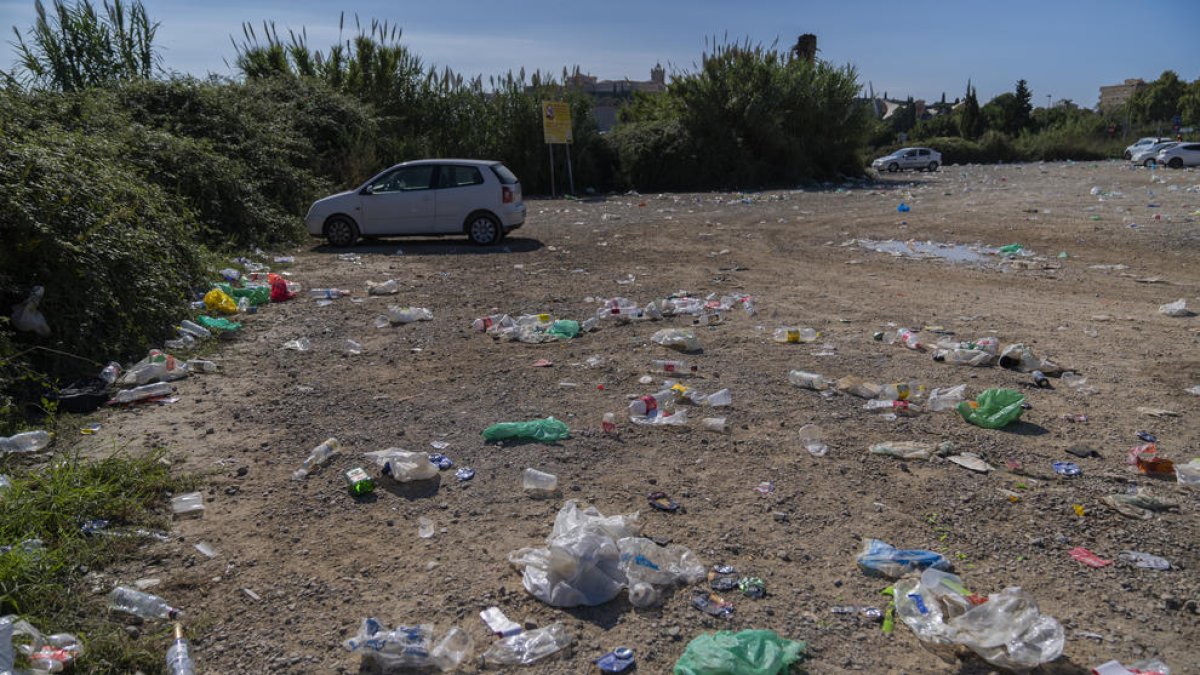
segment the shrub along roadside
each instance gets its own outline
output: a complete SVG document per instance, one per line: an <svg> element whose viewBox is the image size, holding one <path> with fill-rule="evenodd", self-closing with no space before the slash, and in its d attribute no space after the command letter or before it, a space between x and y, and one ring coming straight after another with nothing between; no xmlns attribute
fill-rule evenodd
<svg viewBox="0 0 1200 675"><path fill-rule="evenodd" d="M12 484L9 489L0 489L0 544L16 544L11 552L0 553L0 616L16 612L44 633L71 632L85 642L85 658L73 672L102 673L158 672L169 641L166 626L154 627L160 639L134 641L123 628L123 620L107 611L105 594L94 594L86 575L102 570L105 565L134 557L149 540L138 536L119 536L138 530L155 531L170 527L163 513L166 496L196 487L196 478L171 477L159 451L136 458L117 453L104 459L90 461L73 454L60 456L34 470L0 457L0 474L8 474ZM99 534L84 534L82 524L99 518L110 522Z"/></svg>

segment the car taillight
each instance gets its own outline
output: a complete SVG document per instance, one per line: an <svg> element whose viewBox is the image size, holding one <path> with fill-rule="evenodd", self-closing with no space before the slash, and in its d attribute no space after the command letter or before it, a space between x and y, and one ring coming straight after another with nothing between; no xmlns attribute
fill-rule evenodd
<svg viewBox="0 0 1200 675"><path fill-rule="evenodd" d="M506 186L502 186L502 203L508 204L513 202L513 192L511 188Z"/></svg>

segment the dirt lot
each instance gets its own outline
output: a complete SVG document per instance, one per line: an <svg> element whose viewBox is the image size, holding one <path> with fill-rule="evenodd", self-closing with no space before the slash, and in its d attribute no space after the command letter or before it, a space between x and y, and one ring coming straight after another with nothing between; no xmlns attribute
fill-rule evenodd
<svg viewBox="0 0 1200 675"><path fill-rule="evenodd" d="M299 250L290 277L305 286L350 288L356 297L321 306L305 297L248 316L243 336L215 354L225 372L179 381L177 403L104 413L91 452L166 446L183 470L212 473L204 518L177 522L177 540L149 548L146 562L96 581L100 593L113 582L161 576L160 594L189 611L201 673L357 673L359 658L341 647L366 615L394 623L458 624L474 636L477 654L493 642L477 613L492 604L531 628L562 620L576 641L570 651L523 669L531 673L596 673L592 660L620 644L635 648L641 673L667 673L692 637L716 629L768 628L809 643L808 672L984 673L993 670L976 658L940 662L900 623L889 637L872 620L830 613L832 605L883 605L885 581L865 576L854 565L864 537L943 552L976 593L1021 586L1067 629L1064 656L1045 672L1077 673L1112 658L1130 662L1158 654L1178 673L1200 673L1200 492L1138 475L1124 460L1140 429L1158 434L1162 451L1177 461L1200 455L1200 398L1184 391L1200 382L1200 319L1164 317L1157 307L1182 297L1200 310L1200 172L1131 170L1122 163L1034 165L947 167L935 174L886 175L877 183L751 194L625 195L589 201L531 201L528 223L498 249L477 249L458 240L370 242L355 248L357 262L315 244ZM636 611L623 595L603 606L561 610L528 596L505 555L516 548L542 545L565 498L596 506L606 515L640 511L647 535L690 547L706 564L725 563L765 580L769 595L760 601L729 594L737 609L728 620L710 617L690 607L691 589L679 588L658 610ZM721 325L699 328L698 390L731 389L728 436L700 430L701 408L684 429L633 426L624 414L629 399L661 388L638 383L653 360L674 354L649 340L662 327L692 325L687 317L610 326L563 344L502 343L470 330L470 319L497 311L584 319L599 306L587 299L626 296L642 304L680 290L753 295L758 314L731 313ZM966 383L970 394L1001 385L1022 391L1032 405L1019 423L997 432L971 426L950 411L888 421L850 395L825 398L787 383L790 368L885 382L916 380L931 388ZM1033 388L1029 376L1009 370L956 367L871 337L892 323L1023 343L1086 376L1096 394ZM450 444L443 452L478 475L464 484L448 472L425 487L380 480L373 500L349 497L340 472L365 463L361 453L391 447L431 452L434 440ZM1025 245L1034 255L1014 265L900 258L844 243L854 239ZM885 440L949 440L999 469L980 475L941 459L908 462L867 454L868 445ZM558 444L484 444L479 432L491 423L552 416L568 422L573 437ZM1118 515L1101 501L1136 482L1182 506L1145 522ZM313 447L331 435L346 446L330 467L299 483L290 476ZM519 474L528 466L558 475L563 499L534 500L521 493ZM430 308L435 320L377 330L372 320L392 303ZM814 344L774 344L770 333L783 325L811 325L824 335ZM831 451L812 457L798 442L799 427L818 422ZM1171 571L1139 569L1117 557L1128 549L1168 558ZM648 509L646 494L664 490L685 507L675 514ZM399 296L366 298L366 280L399 279ZM1116 563L1091 570L1067 556L1078 545ZM1062 479L1050 468L1057 459L1079 462L1083 477ZM618 412L619 438L600 433L601 415ZM1178 411L1181 417L1155 418L1136 412L1139 405ZM1078 460L1064 450L1082 442L1102 456ZM302 335L314 346L305 354L280 348ZM436 537L418 538L419 516L435 521ZM210 542L219 556L208 560L192 546ZM345 340L360 341L365 353L346 356ZM775 483L769 497L753 491L762 480ZM1067 413L1088 415L1087 424L1061 419ZM1028 475L1005 469L1018 460Z"/></svg>

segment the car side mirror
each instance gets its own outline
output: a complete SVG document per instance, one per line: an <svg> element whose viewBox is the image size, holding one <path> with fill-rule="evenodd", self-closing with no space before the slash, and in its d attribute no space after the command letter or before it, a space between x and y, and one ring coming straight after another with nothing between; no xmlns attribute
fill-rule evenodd
<svg viewBox="0 0 1200 675"><path fill-rule="evenodd" d="M372 186L368 186L364 187L360 192L361 195L373 195L373 190Z"/></svg>

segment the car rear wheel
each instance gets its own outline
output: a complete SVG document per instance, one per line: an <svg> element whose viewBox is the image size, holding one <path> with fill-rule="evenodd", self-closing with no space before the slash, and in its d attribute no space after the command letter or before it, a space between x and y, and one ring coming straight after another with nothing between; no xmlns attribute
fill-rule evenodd
<svg viewBox="0 0 1200 675"><path fill-rule="evenodd" d="M331 245L338 247L346 247L354 245L358 240L360 235L359 231L355 223L347 217L341 216L336 216L331 218L326 222L325 229L325 235Z"/></svg>
<svg viewBox="0 0 1200 675"><path fill-rule="evenodd" d="M1183 167L1183 160L1179 157L1173 157L1168 161L1168 165L1170 168L1177 169Z"/></svg>
<svg viewBox="0 0 1200 675"><path fill-rule="evenodd" d="M892 173L898 172L900 167L898 163L894 162L888 165L887 170Z"/></svg>
<svg viewBox="0 0 1200 675"><path fill-rule="evenodd" d="M498 221L490 214L482 213L477 213L468 218L466 226L467 234L471 242L477 245L484 246L496 244L502 236L502 229Z"/></svg>
<svg viewBox="0 0 1200 675"><path fill-rule="evenodd" d="M927 168L929 172L936 172L938 169L938 162L934 161L930 161Z"/></svg>

